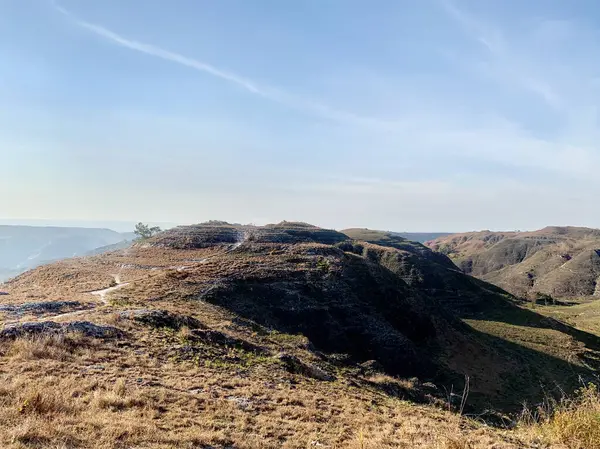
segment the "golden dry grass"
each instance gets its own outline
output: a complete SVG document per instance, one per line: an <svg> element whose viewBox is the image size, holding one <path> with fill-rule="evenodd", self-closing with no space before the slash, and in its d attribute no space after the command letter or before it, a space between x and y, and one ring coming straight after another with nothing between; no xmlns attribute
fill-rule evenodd
<svg viewBox="0 0 600 449"><path fill-rule="evenodd" d="M555 444L570 449L600 449L600 393L597 386L591 383L579 390L573 398L564 398L559 402L550 402L545 408L532 411L526 411L522 420L521 431L528 435L530 440L537 441L550 445Z"/></svg>
<svg viewBox="0 0 600 449"><path fill-rule="evenodd" d="M75 351L79 351L92 342L85 339L81 334L72 333L68 335L60 334L54 334L28 337L16 339L8 348L7 356L17 359L29 360L52 359L62 361L68 361Z"/></svg>
<svg viewBox="0 0 600 449"><path fill-rule="evenodd" d="M91 343L82 337L57 339L24 339L0 345L0 447L9 449L42 448L161 448L234 447L239 449L320 447L360 449L411 448L417 447L441 449L462 447L477 448L510 448L525 447L514 443L501 432L462 418L439 408L402 401L373 388L352 386L343 380L331 383L306 379L269 366L260 366L241 372L169 361L148 334L137 337L147 343L119 349L112 343ZM374 383L395 381L408 390L412 382L377 376L369 380Z"/></svg>

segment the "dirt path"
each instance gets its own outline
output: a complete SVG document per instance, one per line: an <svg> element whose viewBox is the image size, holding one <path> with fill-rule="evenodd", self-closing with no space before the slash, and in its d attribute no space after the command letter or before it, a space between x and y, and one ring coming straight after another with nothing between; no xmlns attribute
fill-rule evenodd
<svg viewBox="0 0 600 449"><path fill-rule="evenodd" d="M94 295L99 297L101 302L105 305L108 304L108 300L106 298L108 294L130 284L128 283L122 283L119 275L114 275L114 279L117 285L110 287L100 290L90 292L90 294Z"/></svg>
<svg viewBox="0 0 600 449"><path fill-rule="evenodd" d="M86 309L52 315L43 317L40 321L44 321L67 318L70 318L85 314L98 308L99 305L108 305L107 295L130 284L128 283L122 283L119 275L113 275L116 285L100 290L89 292L88 293L99 297L101 304L93 303L91 307ZM5 323L6 325L19 323L20 319L15 321L10 321Z"/></svg>
<svg viewBox="0 0 600 449"><path fill-rule="evenodd" d="M43 321L76 317L90 312L97 309L100 306L109 304L108 299L109 294L131 284L128 282L122 282L118 273L113 275L115 285L103 289L86 292L88 294L93 295L99 298L99 303L90 303L90 307L85 309L45 316L37 319ZM179 271L186 271L198 265L204 264L210 261L214 256L203 258L204 259L189 261L195 263L195 265L185 265L168 267L168 269L173 269ZM225 252L225 254L230 253L238 249L244 243L248 240L249 234L246 232L238 234L238 241L231 245ZM22 320L13 320L2 323L5 325L17 324ZM164 267L155 267L152 269L164 269Z"/></svg>

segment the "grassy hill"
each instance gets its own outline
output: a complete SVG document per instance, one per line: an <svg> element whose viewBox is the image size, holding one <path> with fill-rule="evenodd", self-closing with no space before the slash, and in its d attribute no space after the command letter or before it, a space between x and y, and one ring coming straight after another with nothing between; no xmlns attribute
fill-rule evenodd
<svg viewBox="0 0 600 449"><path fill-rule="evenodd" d="M459 234L434 240L427 243L430 248L447 255L466 273L471 274L507 290L516 295L532 299L549 296L557 298L592 297L600 294L596 289L600 275L600 230L574 227L548 227L534 232L514 232L502 233L485 231L473 233Z"/></svg>
<svg viewBox="0 0 600 449"><path fill-rule="evenodd" d="M10 448L37 447L251 448L362 447L503 448L529 447L530 435L490 427L456 414L459 409L494 424L513 422L524 401L535 404L556 393L573 391L582 379L594 379L600 354L600 338L521 306L519 300L498 288L460 272L447 258L418 243L378 231L354 230L338 232L300 223L282 223L261 227L213 223L172 229L125 249L39 267L8 282L0 302L6 325L0 332L0 446ZM468 375L468 395L461 395Z"/></svg>

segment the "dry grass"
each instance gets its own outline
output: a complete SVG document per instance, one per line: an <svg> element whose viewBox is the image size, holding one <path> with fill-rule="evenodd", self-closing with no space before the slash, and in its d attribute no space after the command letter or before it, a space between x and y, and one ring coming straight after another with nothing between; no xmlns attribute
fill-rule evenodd
<svg viewBox="0 0 600 449"><path fill-rule="evenodd" d="M302 449L314 447L360 449L423 448L438 449L480 449L492 447L505 449L523 447L513 443L500 431L483 426L438 408L403 401L398 397L414 389L414 382L377 375L365 379L373 385L386 385L395 390L386 394L379 389L353 386L342 379L332 383L303 378L274 367L260 365L241 372L229 368L215 369L189 363L170 362L168 348L156 333L138 328L133 345L120 349L110 342L93 344L76 336L19 339L11 343L0 343L0 447L10 449L54 448L59 449L107 449L111 448L182 449L207 447L244 449L273 448ZM174 338L184 340L188 332L184 327Z"/></svg>
<svg viewBox="0 0 600 449"><path fill-rule="evenodd" d="M422 448L441 449L470 448L518 448L499 432L435 407L416 405L372 389L349 385L343 380L331 383L302 378L271 366L257 366L242 373L168 361L159 342L152 339L153 334L140 332L133 347L121 349L108 342L74 351L67 358L56 347L70 348L72 343L58 339L26 339L0 345L3 354L0 358L0 447L10 449L54 448L59 449L85 448L90 449L129 448L162 449L211 447L244 449L273 448L302 449L314 447L360 449ZM409 391L413 382L378 376L369 379L373 384L392 383ZM51 348L52 357L43 356L42 348Z"/></svg>
<svg viewBox="0 0 600 449"><path fill-rule="evenodd" d="M526 410L523 415L521 427L523 431L529 434L531 439L543 442L547 444L559 444L568 449L600 449L600 393L597 386L593 383L581 388L573 398L565 398L559 402L549 401L545 407L532 411Z"/></svg>
<svg viewBox="0 0 600 449"><path fill-rule="evenodd" d="M72 356L73 352L91 343L82 334L72 333L67 335L63 334L54 334L21 338L16 339L9 347L7 353L8 356L16 359L30 360L49 359L61 361L68 361Z"/></svg>

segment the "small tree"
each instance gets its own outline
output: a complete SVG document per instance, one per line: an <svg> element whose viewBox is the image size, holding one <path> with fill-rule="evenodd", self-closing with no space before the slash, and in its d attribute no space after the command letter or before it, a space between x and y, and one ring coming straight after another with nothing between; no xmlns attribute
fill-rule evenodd
<svg viewBox="0 0 600 449"><path fill-rule="evenodd" d="M135 227L134 233L141 239L147 239L162 231L160 227L150 227L149 225L139 222Z"/></svg>

